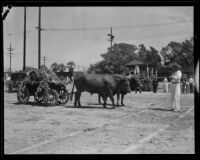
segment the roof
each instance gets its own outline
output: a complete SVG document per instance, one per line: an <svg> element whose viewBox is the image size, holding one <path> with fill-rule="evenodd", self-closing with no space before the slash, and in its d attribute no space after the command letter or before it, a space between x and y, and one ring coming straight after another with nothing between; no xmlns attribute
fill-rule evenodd
<svg viewBox="0 0 200 160"><path fill-rule="evenodd" d="M126 64L125 65L125 66L129 66L138 65L145 64L145 63L139 60L135 59L131 61Z"/></svg>
<svg viewBox="0 0 200 160"><path fill-rule="evenodd" d="M172 62L167 65L168 68L177 68L181 69L183 67L176 62Z"/></svg>

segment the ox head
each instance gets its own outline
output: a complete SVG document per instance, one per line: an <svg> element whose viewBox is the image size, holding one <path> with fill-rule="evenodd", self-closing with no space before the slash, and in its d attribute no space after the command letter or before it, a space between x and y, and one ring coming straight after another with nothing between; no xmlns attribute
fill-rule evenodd
<svg viewBox="0 0 200 160"><path fill-rule="evenodd" d="M123 76L122 77L122 83L120 84L122 84L120 88L123 93L130 93L131 91L130 82L128 78L129 77Z"/></svg>
<svg viewBox="0 0 200 160"><path fill-rule="evenodd" d="M143 85L141 81L137 75L130 75L126 77L131 81L135 81L134 82L135 87L143 88Z"/></svg>

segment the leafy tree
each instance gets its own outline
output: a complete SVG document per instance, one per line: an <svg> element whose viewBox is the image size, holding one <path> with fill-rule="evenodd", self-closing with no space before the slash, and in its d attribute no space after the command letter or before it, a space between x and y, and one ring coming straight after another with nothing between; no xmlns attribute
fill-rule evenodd
<svg viewBox="0 0 200 160"><path fill-rule="evenodd" d="M45 65L41 65L41 68L39 69L43 70L48 71L48 69Z"/></svg>
<svg viewBox="0 0 200 160"><path fill-rule="evenodd" d="M26 72L34 70L39 70L37 68L29 66L26 66L25 69Z"/></svg>
<svg viewBox="0 0 200 160"><path fill-rule="evenodd" d="M66 70L66 66L62 63L58 65L59 71L60 72L65 72Z"/></svg>
<svg viewBox="0 0 200 160"><path fill-rule="evenodd" d="M74 68L75 66L75 62L71 61L70 60L67 64L67 68Z"/></svg>
<svg viewBox="0 0 200 160"><path fill-rule="evenodd" d="M71 77L72 76L75 65L75 62L71 61L70 60L67 64L67 68L69 68L69 72L71 73Z"/></svg>
<svg viewBox="0 0 200 160"><path fill-rule="evenodd" d="M183 66L192 64L194 62L193 43L193 38L189 39L191 40L187 40L187 39L181 43L176 42L172 41L165 47L162 48L161 53L164 59L164 62L167 64L173 61L175 61L181 65Z"/></svg>
<svg viewBox="0 0 200 160"><path fill-rule="evenodd" d="M125 64L136 57L137 57L137 52L136 54L137 47L134 45L122 43L116 44L118 43L115 43L112 48L112 52L109 48L107 53L101 54L101 56L104 60L100 63L97 65L104 71L110 73L116 73L120 74L125 72L127 70L125 66L123 65Z"/></svg>
<svg viewBox="0 0 200 160"><path fill-rule="evenodd" d="M52 64L51 67L50 67L53 72L58 72L59 70L59 66L56 62Z"/></svg>
<svg viewBox="0 0 200 160"><path fill-rule="evenodd" d="M182 66L186 65L190 65L194 63L194 53L193 48L194 48L193 44L194 46L193 42L193 38L189 39L191 40L187 40L187 39L183 42L182 43L181 57L181 61L180 64L184 65Z"/></svg>
<svg viewBox="0 0 200 160"><path fill-rule="evenodd" d="M150 47L150 58L151 66L155 68L157 68L161 65L160 61L161 63L161 58L158 53L158 49L157 51L154 47Z"/></svg>

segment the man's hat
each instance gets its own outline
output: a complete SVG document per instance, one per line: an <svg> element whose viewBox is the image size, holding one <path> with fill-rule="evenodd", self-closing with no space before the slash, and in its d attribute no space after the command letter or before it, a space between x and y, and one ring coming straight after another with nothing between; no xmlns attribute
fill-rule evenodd
<svg viewBox="0 0 200 160"><path fill-rule="evenodd" d="M172 63L168 64L167 68L174 69L181 69L182 68L181 65L180 65L176 62L170 62Z"/></svg>

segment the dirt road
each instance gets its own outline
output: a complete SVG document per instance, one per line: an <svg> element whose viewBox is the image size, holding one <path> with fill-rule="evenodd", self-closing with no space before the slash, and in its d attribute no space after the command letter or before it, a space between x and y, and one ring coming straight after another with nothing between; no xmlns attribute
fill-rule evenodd
<svg viewBox="0 0 200 160"><path fill-rule="evenodd" d="M194 154L194 94L181 95L181 105L182 107L180 112L174 112L170 111L170 103L169 101L170 95L159 92L156 95L151 92L144 92L140 94L131 93L126 96L124 101L126 106L113 109L106 109L97 103L97 95L91 95L85 92L81 96L82 108L74 108L72 102L69 102L65 105L47 107L35 105L34 103L24 104L17 104L16 93L8 93L4 92L4 148L5 154L128 154L156 154L165 153L170 154L175 153ZM30 101L34 101L31 97Z"/></svg>

